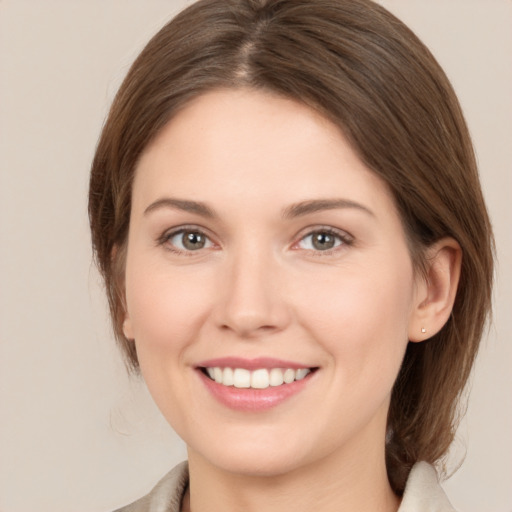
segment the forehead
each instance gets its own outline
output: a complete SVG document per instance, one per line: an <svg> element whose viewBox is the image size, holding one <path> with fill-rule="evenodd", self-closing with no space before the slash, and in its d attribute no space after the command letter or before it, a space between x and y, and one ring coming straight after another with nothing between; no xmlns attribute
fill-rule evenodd
<svg viewBox="0 0 512 512"><path fill-rule="evenodd" d="M286 197L291 201L349 195L352 200L364 200L373 204L392 201L387 185L364 165L336 125L306 105L271 93L247 89L223 90L210 91L196 98L186 105L163 129L144 152L137 167L134 185L134 202L142 195L148 200L162 194L182 195L196 200L221 200L233 202L238 198L249 201L264 197L268 200L277 194L281 200Z"/></svg>

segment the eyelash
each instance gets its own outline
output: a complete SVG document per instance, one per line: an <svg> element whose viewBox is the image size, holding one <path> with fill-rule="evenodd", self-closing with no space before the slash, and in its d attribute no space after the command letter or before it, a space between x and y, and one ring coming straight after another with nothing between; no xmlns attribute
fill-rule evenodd
<svg viewBox="0 0 512 512"><path fill-rule="evenodd" d="M165 246L167 250L179 255L192 256L196 253L200 253L204 249L210 249L211 245L215 245L210 236L201 228L194 226L183 226L164 233L158 238L157 245ZM309 228L299 240L292 245L292 249L297 250L301 250L297 246L306 239L317 234L321 234L331 236L338 240L338 244L329 249L324 250L304 249L315 256L326 256L338 251L341 247L353 245L354 241L353 237L346 232L329 227L323 227L321 226L313 229ZM195 250L191 250L181 249L170 243L170 240L176 236L185 234L186 233L195 234L205 238L210 247L206 247Z"/></svg>
<svg viewBox="0 0 512 512"><path fill-rule="evenodd" d="M197 253L201 252L203 248L196 250L191 250L181 249L170 243L173 238L181 234L182 235L186 233L195 234L204 237L207 241L207 243L214 244L211 239L211 237L206 234L205 230L195 226L182 226L178 228L170 231L165 231L157 241L157 245L165 246L166 249L176 254L187 256L193 256Z"/></svg>
<svg viewBox="0 0 512 512"><path fill-rule="evenodd" d="M308 228L308 230L297 242L293 244L292 248L294 248L309 237L320 234L333 237L339 241L339 243L333 247L325 250L305 249L311 254L315 256L327 256L332 254L339 250L344 246L351 246L354 242L354 238L346 232L330 227L324 227L320 226L315 228Z"/></svg>

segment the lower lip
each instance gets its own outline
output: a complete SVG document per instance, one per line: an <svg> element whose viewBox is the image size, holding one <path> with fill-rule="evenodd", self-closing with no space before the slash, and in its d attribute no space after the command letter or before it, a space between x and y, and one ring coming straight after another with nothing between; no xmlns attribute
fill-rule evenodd
<svg viewBox="0 0 512 512"><path fill-rule="evenodd" d="M277 406L293 396L299 393L308 383L313 374L309 374L303 379L291 383L273 387L271 386L265 389L237 388L233 386L225 386L214 381L207 377L202 371L198 370L201 379L211 394L223 405L235 410L242 411L258 412L267 410Z"/></svg>

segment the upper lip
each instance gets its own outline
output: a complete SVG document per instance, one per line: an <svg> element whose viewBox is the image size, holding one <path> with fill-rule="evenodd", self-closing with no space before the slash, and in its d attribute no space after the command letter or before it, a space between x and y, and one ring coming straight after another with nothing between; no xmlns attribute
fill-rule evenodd
<svg viewBox="0 0 512 512"><path fill-rule="evenodd" d="M197 367L202 368L211 368L215 367L228 368L241 368L249 370L280 368L290 369L313 368L313 366L292 361L285 360L267 357L262 357L251 359L236 357L224 357L222 358L216 358L203 361L198 364Z"/></svg>

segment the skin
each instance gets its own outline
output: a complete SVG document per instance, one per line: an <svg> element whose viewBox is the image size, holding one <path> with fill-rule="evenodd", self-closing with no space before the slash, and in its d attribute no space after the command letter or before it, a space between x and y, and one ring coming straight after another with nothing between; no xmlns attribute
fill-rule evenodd
<svg viewBox="0 0 512 512"><path fill-rule="evenodd" d="M126 302L125 336L135 342L143 378L162 413L188 446L191 490L182 507L197 512L216 510L350 510L396 511L400 503L389 487L384 460L386 420L391 390L409 340L421 341L442 327L450 311L456 289L460 254L454 241L444 241L431 249L430 275L420 277L414 270L400 218L386 184L364 166L337 127L304 105L266 93L242 89L213 91L196 98L171 121L145 151L139 163L134 180L125 277ZM225 356L282 358L318 368L302 391L274 408L261 412L237 411L220 404L209 394L196 369L201 361ZM206 236L204 248L187 251L177 230L184 228ZM335 247L322 251L312 245L311 233L331 230ZM318 200L344 200L336 207L298 212L292 206ZM206 206L208 211L190 210L190 201ZM169 203L168 198L189 203ZM423 324L430 330L421 334Z"/></svg>

